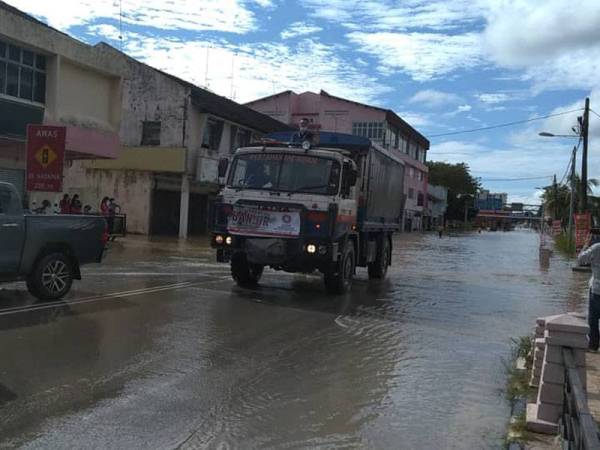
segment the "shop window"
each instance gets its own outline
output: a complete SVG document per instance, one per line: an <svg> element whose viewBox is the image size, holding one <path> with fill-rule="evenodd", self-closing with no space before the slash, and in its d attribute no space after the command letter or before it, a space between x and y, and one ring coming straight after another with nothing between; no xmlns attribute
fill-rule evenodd
<svg viewBox="0 0 600 450"><path fill-rule="evenodd" d="M408 198L410 199L414 199L414 190L413 188L409 188L408 191Z"/></svg>
<svg viewBox="0 0 600 450"><path fill-rule="evenodd" d="M423 206L424 204L424 196L422 192L419 192L417 196L417 206Z"/></svg>
<svg viewBox="0 0 600 450"><path fill-rule="evenodd" d="M142 126L142 135L141 146L160 146L161 122L159 121L143 121Z"/></svg>

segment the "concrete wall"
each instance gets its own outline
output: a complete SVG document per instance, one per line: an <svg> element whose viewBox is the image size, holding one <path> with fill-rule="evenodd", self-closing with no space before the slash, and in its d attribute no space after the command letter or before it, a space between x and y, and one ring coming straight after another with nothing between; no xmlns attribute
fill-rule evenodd
<svg viewBox="0 0 600 450"><path fill-rule="evenodd" d="M120 82L119 78L107 76L103 74L78 65L64 58L61 58L57 90L60 94L57 103L56 117L51 119L58 121L88 128L97 128L112 131L118 131L119 117L115 112L114 103L121 101L119 89Z"/></svg>
<svg viewBox="0 0 600 450"><path fill-rule="evenodd" d="M292 111L295 110L299 95L292 93L286 93L280 95L274 96L248 103L245 105L257 111L270 116L283 123L292 123L291 116Z"/></svg>
<svg viewBox="0 0 600 450"><path fill-rule="evenodd" d="M64 192L71 195L78 194L83 205L91 205L93 211L98 211L101 200L104 196L113 197L122 208L122 212L127 214L127 221L128 231L134 233L149 234L151 198L154 180L153 174L149 172L126 170L98 170L85 168L83 162L76 161L69 167L65 168L65 176L63 188L63 193L51 193L39 192L31 193L30 200L39 206L45 198L49 200L54 204L59 202Z"/></svg>
<svg viewBox="0 0 600 450"><path fill-rule="evenodd" d="M160 146L169 147L185 147L187 144L184 137L185 121L187 113L187 101L189 97L190 89L159 72L149 67L115 52L116 57L124 60L126 67L126 73L122 85L122 115L120 133L122 146L139 146L142 140L142 121L161 121L161 127Z"/></svg>

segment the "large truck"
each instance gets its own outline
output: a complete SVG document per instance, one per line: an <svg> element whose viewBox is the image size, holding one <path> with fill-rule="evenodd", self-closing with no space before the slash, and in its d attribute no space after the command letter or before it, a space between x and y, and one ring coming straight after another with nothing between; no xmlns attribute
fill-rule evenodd
<svg viewBox="0 0 600 450"><path fill-rule="evenodd" d="M216 250L218 262L230 262L232 277L241 287L258 283L265 266L289 272L311 273L317 270L323 274L325 287L330 294L342 294L350 290L356 267L367 267L370 280L384 278L391 263L393 233L401 229L404 200L404 163L391 151L373 143L367 138L345 134L324 132L305 138L297 132L282 132L269 135L258 145L238 149L231 160L223 159L219 162L219 176L225 183L215 203L211 244Z"/></svg>

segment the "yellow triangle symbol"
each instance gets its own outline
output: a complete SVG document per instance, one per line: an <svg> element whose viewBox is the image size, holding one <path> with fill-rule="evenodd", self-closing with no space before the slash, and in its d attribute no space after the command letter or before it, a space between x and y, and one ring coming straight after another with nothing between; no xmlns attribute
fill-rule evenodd
<svg viewBox="0 0 600 450"><path fill-rule="evenodd" d="M44 169L46 168L53 162L57 159L57 154L47 145L42 146L35 154L35 158Z"/></svg>

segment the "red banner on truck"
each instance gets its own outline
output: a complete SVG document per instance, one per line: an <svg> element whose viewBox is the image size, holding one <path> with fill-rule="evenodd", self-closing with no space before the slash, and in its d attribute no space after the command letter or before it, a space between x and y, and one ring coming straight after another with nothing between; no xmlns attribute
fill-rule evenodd
<svg viewBox="0 0 600 450"><path fill-rule="evenodd" d="M576 250L579 251L584 245L591 230L591 215L588 211L587 213L574 214L575 224L575 236Z"/></svg>
<svg viewBox="0 0 600 450"><path fill-rule="evenodd" d="M62 185L64 162L66 131L65 127L54 126L34 125L29 124L27 128L27 191L37 191L58 192L62 192Z"/></svg>

